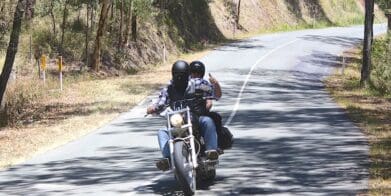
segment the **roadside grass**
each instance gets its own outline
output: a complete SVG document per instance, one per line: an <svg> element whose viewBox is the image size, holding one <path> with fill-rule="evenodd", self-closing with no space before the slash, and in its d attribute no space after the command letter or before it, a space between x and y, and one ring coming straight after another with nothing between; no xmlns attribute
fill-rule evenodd
<svg viewBox="0 0 391 196"><path fill-rule="evenodd" d="M334 98L347 112L352 121L357 125L368 135L370 148L370 168L369 195L391 195L391 95L382 94L372 88L361 88L360 83L361 51L356 49L344 54L347 60L347 66L342 76L339 71L332 76L326 81L328 90L329 90Z"/></svg>
<svg viewBox="0 0 391 196"><path fill-rule="evenodd" d="M12 105L15 115L11 117L17 119L12 126L7 126L0 129L0 168L6 168L14 164L22 162L34 156L78 138L108 123L122 112L127 111L141 101L147 96L167 83L171 76L170 72L171 64L178 59L183 59L189 61L200 58L206 54L208 50L201 52L172 57L165 64L157 65L150 65L136 74L116 77L101 75L104 73L99 73L95 75L87 73L80 75L64 72L64 90L60 92L57 76L48 74L47 83L44 85L42 80L35 78L19 78L11 84L7 91L7 96L12 98L8 99L7 103Z"/></svg>

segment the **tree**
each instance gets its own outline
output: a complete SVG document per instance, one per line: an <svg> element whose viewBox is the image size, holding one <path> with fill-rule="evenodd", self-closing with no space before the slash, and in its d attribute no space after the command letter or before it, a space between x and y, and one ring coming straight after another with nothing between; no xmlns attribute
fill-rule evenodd
<svg viewBox="0 0 391 196"><path fill-rule="evenodd" d="M66 0L64 4L63 15L61 29L62 29L61 38L60 48L63 53L64 48L63 48L65 32L66 26L67 18L69 14L68 12L68 8L69 0Z"/></svg>
<svg viewBox="0 0 391 196"><path fill-rule="evenodd" d="M240 13L241 1L241 0L238 0L237 10L236 14L237 12L236 20L236 24L238 28L239 26Z"/></svg>
<svg viewBox="0 0 391 196"><path fill-rule="evenodd" d="M123 45L122 48L123 46L128 44L128 40L131 28L132 9L132 2L133 2L132 0L128 0L126 3L127 3L126 8L126 19L125 24L126 24L124 36L124 41L122 45Z"/></svg>
<svg viewBox="0 0 391 196"><path fill-rule="evenodd" d="M148 18L151 14L152 10L152 3L151 1L141 0L132 0L132 13L131 22L132 28L131 26L132 32L132 37L133 41L137 41L138 21L144 20Z"/></svg>
<svg viewBox="0 0 391 196"><path fill-rule="evenodd" d="M103 0L102 3L102 7L99 21L94 50L91 63L92 67L95 71L99 71L100 57L101 43L101 39L104 33L107 19L109 10L111 6L110 6L112 2L111 0Z"/></svg>
<svg viewBox="0 0 391 196"><path fill-rule="evenodd" d="M0 106L3 102L3 98L12 69L17 51L18 49L19 40L19 36L21 31L21 26L23 17L25 10L31 10L34 6L35 1L33 0L18 0L14 14L13 26L12 27L11 34L8 47L7 50L5 62L0 77Z"/></svg>
<svg viewBox="0 0 391 196"><path fill-rule="evenodd" d="M51 17L52 23L52 28L54 37L56 37L56 23L55 16L53 11L54 7L54 1L56 0L51 0L50 2L49 13Z"/></svg>
<svg viewBox="0 0 391 196"><path fill-rule="evenodd" d="M361 80L360 82L361 86L365 86L369 83L370 79L371 61L371 57L373 30L374 9L374 0L365 0L365 17L364 36L364 40L363 59L361 73Z"/></svg>
<svg viewBox="0 0 391 196"><path fill-rule="evenodd" d="M388 31L391 35L391 10L390 8L388 14L387 12L388 22Z"/></svg>
<svg viewBox="0 0 391 196"><path fill-rule="evenodd" d="M123 41L123 33L124 17L124 8L125 10L124 4L124 0L121 0L120 13L120 22L119 37L118 44L119 48L122 48L123 44L122 45Z"/></svg>
<svg viewBox="0 0 391 196"><path fill-rule="evenodd" d="M132 40L135 41L137 40L137 10L134 10L132 14L131 21L132 36Z"/></svg>
<svg viewBox="0 0 391 196"><path fill-rule="evenodd" d="M88 0L86 3L86 19L85 36L85 56L86 60L85 65L87 66L89 63L89 32L89 17L92 10L91 1L92 0ZM83 65L82 64L81 70L83 69Z"/></svg>

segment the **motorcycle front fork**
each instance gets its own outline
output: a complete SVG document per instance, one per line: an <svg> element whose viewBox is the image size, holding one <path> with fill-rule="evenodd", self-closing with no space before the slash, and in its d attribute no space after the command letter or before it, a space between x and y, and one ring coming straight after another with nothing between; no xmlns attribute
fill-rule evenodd
<svg viewBox="0 0 391 196"><path fill-rule="evenodd" d="M193 168L197 168L198 167L197 156L195 146L194 137L195 136L191 135L185 139L190 139L190 147L191 151L192 163ZM174 139L170 139L169 142L170 156L171 160L171 164L172 170L175 170L174 157Z"/></svg>

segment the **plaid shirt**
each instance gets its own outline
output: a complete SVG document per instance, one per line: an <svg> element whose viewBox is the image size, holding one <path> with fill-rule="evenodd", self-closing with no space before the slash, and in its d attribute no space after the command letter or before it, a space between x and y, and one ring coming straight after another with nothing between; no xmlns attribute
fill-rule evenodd
<svg viewBox="0 0 391 196"><path fill-rule="evenodd" d="M203 91L204 93L203 97L215 97L214 94L214 89L213 87L208 81L201 78L193 78L189 80L188 85L186 91L194 91L199 89ZM162 111L170 102L168 91L168 86L171 85L172 85L172 81L169 81L171 82L167 86L167 87L163 88L159 94L159 99L153 103L154 109L156 111ZM196 89L190 89L194 87Z"/></svg>

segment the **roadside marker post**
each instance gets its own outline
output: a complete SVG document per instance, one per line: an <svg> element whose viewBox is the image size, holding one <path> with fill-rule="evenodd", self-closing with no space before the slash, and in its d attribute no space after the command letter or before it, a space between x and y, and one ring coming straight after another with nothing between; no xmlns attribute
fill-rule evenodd
<svg viewBox="0 0 391 196"><path fill-rule="evenodd" d="M43 81L45 85L46 79L46 75L45 71L46 67L46 57L47 56L43 55L41 57L41 68L43 80Z"/></svg>
<svg viewBox="0 0 391 196"><path fill-rule="evenodd" d="M63 78L62 73L63 63L62 56L59 56L58 61L59 76L60 84L60 89L62 92L63 88Z"/></svg>

